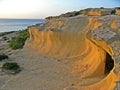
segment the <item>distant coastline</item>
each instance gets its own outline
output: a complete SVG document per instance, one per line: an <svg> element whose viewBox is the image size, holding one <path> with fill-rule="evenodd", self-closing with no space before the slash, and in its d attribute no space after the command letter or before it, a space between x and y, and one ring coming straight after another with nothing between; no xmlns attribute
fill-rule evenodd
<svg viewBox="0 0 120 90"><path fill-rule="evenodd" d="M15 18L17 19L4 18L0 18L0 32L4 32L13 31L17 31L22 30L27 28L28 26L33 25L44 22L44 19L19 19Z"/></svg>

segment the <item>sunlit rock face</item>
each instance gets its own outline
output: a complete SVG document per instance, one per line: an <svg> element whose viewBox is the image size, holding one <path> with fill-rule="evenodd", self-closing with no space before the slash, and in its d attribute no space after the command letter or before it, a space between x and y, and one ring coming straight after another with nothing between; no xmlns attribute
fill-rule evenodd
<svg viewBox="0 0 120 90"><path fill-rule="evenodd" d="M61 18L54 19L48 20L44 23L39 25L29 27L29 32L30 36L26 42L25 47L33 49L40 53L44 54L50 57L56 58L68 61L70 72L73 75L80 78L82 83L82 79L87 78L102 77L100 76L105 75L105 77L98 81L99 82L88 84L90 85L85 85L86 83L83 85L80 83L73 87L67 87L63 89L66 90L72 90L69 88L73 88L76 90L112 90L116 87L117 89L117 85L116 82L119 81L120 77L120 25L120 16L116 15L110 15L111 10L101 10L99 13L96 9L91 11L90 11L88 16L86 15L81 15L73 17ZM101 16L101 13L104 13L104 16Z"/></svg>
<svg viewBox="0 0 120 90"><path fill-rule="evenodd" d="M102 16L107 15L111 15L112 9L103 9L105 8L101 9L95 8L97 9L88 9L87 11L85 10L83 11L83 15L96 16Z"/></svg>
<svg viewBox="0 0 120 90"><path fill-rule="evenodd" d="M74 17L79 15L83 15L86 16L84 15L89 16L99 16L112 15L120 15L120 7L110 8L106 8L103 7L99 8L89 8L78 11L69 12L62 14L58 16L50 16L45 18L47 22L48 21L49 21L53 19L56 19L68 17Z"/></svg>
<svg viewBox="0 0 120 90"><path fill-rule="evenodd" d="M119 15L120 17L120 9L116 9L116 15Z"/></svg>

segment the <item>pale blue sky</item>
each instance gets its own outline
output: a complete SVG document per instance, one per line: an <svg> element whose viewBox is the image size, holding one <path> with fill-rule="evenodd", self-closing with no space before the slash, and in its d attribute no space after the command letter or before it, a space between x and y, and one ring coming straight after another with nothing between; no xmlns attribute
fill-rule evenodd
<svg viewBox="0 0 120 90"><path fill-rule="evenodd" d="M0 18L44 18L48 16L53 16L61 14L61 13L65 13L70 11L74 11L87 8L104 7L110 8L115 7L120 7L120 0L0 0Z"/></svg>

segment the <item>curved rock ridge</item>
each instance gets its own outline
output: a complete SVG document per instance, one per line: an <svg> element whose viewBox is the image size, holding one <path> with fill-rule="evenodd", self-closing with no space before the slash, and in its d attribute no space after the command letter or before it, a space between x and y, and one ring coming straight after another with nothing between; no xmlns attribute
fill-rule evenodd
<svg viewBox="0 0 120 90"><path fill-rule="evenodd" d="M69 12L64 14L62 14L58 16L52 16L46 17L46 21L48 21L54 19L63 18L68 17L72 17L81 15L92 16L99 16L112 15L120 15L120 7L111 8L107 8L101 7L99 8L89 8L78 11Z"/></svg>
<svg viewBox="0 0 120 90"><path fill-rule="evenodd" d="M69 71L74 77L78 77L80 78L80 82L73 86L69 86L63 89L66 90L112 90L115 88L117 90L118 86L119 83L115 83L120 80L120 59L119 61L120 55L120 46L119 48L120 42L120 16L114 15L108 15L106 16L80 16L68 18L64 18L51 20L39 25L29 27L29 32L30 36L26 42L25 47L30 48L36 50L40 53L47 55L50 57L56 58L62 60L66 60L67 62L68 67L70 71ZM94 78L98 78L100 79L98 80L89 82L89 83L85 80L89 79L93 79Z"/></svg>

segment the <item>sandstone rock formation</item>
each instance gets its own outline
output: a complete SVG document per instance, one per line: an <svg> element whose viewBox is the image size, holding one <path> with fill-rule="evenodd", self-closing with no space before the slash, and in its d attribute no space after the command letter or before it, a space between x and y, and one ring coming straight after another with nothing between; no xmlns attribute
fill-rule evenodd
<svg viewBox="0 0 120 90"><path fill-rule="evenodd" d="M94 16L98 16L111 15L112 9L103 9L105 8L101 9L95 8L97 9L91 9L83 10L82 14L85 15Z"/></svg>
<svg viewBox="0 0 120 90"><path fill-rule="evenodd" d="M69 12L64 14L62 14L58 16L52 16L46 17L46 21L48 21L52 19L55 19L67 17L71 17L81 15L94 16L98 16L111 15L120 15L120 7L112 8L106 8L102 7L100 8L89 8L78 11Z"/></svg>
<svg viewBox="0 0 120 90"><path fill-rule="evenodd" d="M120 9L116 9L116 15L120 15Z"/></svg>
<svg viewBox="0 0 120 90"><path fill-rule="evenodd" d="M26 42L26 47L34 49L41 53L43 53L51 57L52 57L64 60L68 60L69 67L71 74L76 75L74 76L79 77L82 79L87 78L100 77L104 75L105 77L103 78L99 81L95 83L92 83L88 85L85 82L83 86L81 83L79 83L73 87L67 87L63 89L66 90L112 90L116 87L117 89L117 85L116 82L120 80L120 46L120 16L116 15L109 15L112 10L108 10L108 11L104 10L100 10L100 12L99 13L96 9L94 10L93 8L93 10L89 12L88 16L80 16L64 18L59 18L55 19L49 18L50 20L46 19L48 20L44 23L36 26L33 26L29 27L29 32L30 36ZM106 16L101 16L101 13L103 13Z"/></svg>

